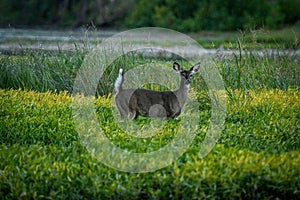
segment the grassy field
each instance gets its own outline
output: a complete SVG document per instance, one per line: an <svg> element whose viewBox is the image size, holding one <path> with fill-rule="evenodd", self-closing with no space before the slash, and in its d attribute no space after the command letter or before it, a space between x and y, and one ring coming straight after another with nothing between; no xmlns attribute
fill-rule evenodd
<svg viewBox="0 0 300 200"><path fill-rule="evenodd" d="M249 49L263 49L267 48L284 49L299 49L300 27L300 23L293 26L271 31L263 28L259 29L250 30L237 32L203 32L191 34L191 36L199 42L203 47L208 48L218 48L220 47L232 49L238 48L236 41L238 40L242 41L244 48Z"/></svg>
<svg viewBox="0 0 300 200"><path fill-rule="evenodd" d="M20 55L1 55L0 60L0 103L1 107L0 114L0 195L1 199L277 199L297 199L300 195L300 90L300 61L298 55L288 54L277 54L276 50L271 54L262 52L264 56L258 56L249 51L231 56L214 59L226 85L228 100L227 116L224 129L218 142L211 152L202 159L197 155L206 132L210 118L211 105L206 86L200 76L191 82L199 107L201 118L201 127L197 132L196 137L185 153L171 165L155 172L135 174L117 171L101 163L90 155L83 145L76 130L72 114L72 86L76 73L83 61L86 51L79 49L72 53L28 51ZM118 69L121 65L127 70L131 66L150 62L161 63L171 66L174 60L159 58L149 58L126 55L115 61L105 73L98 86L98 98L94 101L100 126L106 130L106 135L114 144L130 151L147 152L156 150L169 143L174 135L170 129L163 129L159 135L145 139L131 137L121 132L114 122L111 111L112 86L117 74ZM178 126L181 119L167 121L172 126ZM143 125L148 119L141 118L137 123ZM178 60L187 68L187 62Z"/></svg>

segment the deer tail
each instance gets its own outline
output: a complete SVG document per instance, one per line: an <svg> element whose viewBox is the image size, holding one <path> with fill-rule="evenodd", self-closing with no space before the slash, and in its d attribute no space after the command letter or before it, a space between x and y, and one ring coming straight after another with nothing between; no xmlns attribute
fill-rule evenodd
<svg viewBox="0 0 300 200"><path fill-rule="evenodd" d="M124 80L123 73L123 69L120 69L119 72L119 74L116 80L114 85L115 87L116 92L119 93L122 89L122 85Z"/></svg>

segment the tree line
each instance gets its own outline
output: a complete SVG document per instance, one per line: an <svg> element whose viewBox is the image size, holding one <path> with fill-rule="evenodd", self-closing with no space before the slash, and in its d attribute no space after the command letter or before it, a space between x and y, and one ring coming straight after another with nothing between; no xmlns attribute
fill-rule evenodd
<svg viewBox="0 0 300 200"><path fill-rule="evenodd" d="M5 27L11 26L16 27L30 26L72 28L92 25L96 27L119 28L131 28L147 26L156 26L170 28L180 31L221 30L221 31L264 27L275 29L288 24L294 24L300 20L300 0L195 0L111 0L0 0L0 26Z"/></svg>
<svg viewBox="0 0 300 200"><path fill-rule="evenodd" d="M122 0L0 0L0 26L21 26L66 27L76 27L90 25L90 24L101 27L116 25L116 22L121 21L128 15L132 9L135 2L134 0L130 0L126 1Z"/></svg>

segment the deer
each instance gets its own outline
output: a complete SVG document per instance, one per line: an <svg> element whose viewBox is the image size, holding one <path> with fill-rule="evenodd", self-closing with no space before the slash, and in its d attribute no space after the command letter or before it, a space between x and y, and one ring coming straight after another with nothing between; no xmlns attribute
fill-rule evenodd
<svg viewBox="0 0 300 200"><path fill-rule="evenodd" d="M182 113L184 105L187 99L191 81L192 75L198 71L200 67L200 64L196 64L189 70L182 70L180 65L175 61L172 66L176 73L180 74L180 84L179 88L173 91L158 91L142 89L141 88L135 89L123 89L124 75L122 67L119 71L119 73L114 85L116 91L115 102L120 115L121 119L128 119L135 120L139 115L147 117L152 117L166 119L176 119Z"/></svg>

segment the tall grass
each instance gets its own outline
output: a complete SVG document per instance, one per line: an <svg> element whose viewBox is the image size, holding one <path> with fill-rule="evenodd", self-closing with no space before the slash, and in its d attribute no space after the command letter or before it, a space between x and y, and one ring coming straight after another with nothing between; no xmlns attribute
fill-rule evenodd
<svg viewBox="0 0 300 200"><path fill-rule="evenodd" d="M44 91L72 91L73 81L76 75L76 72L80 67L85 54L78 49L71 54L62 51L56 52L30 51L29 50L24 53L20 55L2 55L0 58L0 68L1 72L0 85L1 88L24 89L39 91L43 92Z"/></svg>
<svg viewBox="0 0 300 200"><path fill-rule="evenodd" d="M248 50L243 50L243 46L242 42L238 42L239 47L238 52L234 52L232 56L219 54L214 59L223 78L227 89L243 89L241 90L266 88L273 89L284 89L300 87L300 63L299 56L292 51L288 52L263 50L258 51ZM0 58L0 68L1 72L0 79L0 88L27 89L38 91L67 91L71 93L73 84L77 71L81 66L87 51L78 48L73 53L60 51L59 53L30 51L18 56L12 55L2 55ZM134 53L130 53L119 58L108 67L99 81L97 95L107 95L113 91L113 83L117 76L119 67L128 70L136 66L147 63L155 63L159 62L171 67L174 60L165 58L148 58ZM205 88L205 83L199 79L194 81L194 85L201 89ZM190 67L185 61L181 61L186 68Z"/></svg>
<svg viewBox="0 0 300 200"><path fill-rule="evenodd" d="M215 59L225 82L227 87L233 89L242 89L240 90L257 89L265 88L272 89L281 89L285 90L289 88L296 88L300 86L300 66L299 56L294 51L288 52L282 52L275 50L262 50L258 52L251 50L247 50L243 51L242 44L239 43L239 50L236 54L235 52L232 57L226 56L221 59Z"/></svg>

